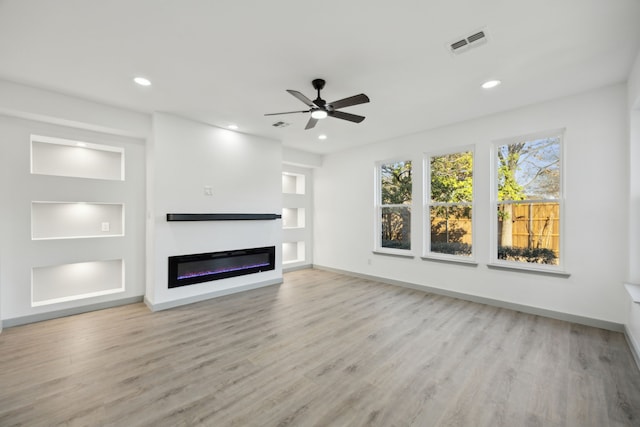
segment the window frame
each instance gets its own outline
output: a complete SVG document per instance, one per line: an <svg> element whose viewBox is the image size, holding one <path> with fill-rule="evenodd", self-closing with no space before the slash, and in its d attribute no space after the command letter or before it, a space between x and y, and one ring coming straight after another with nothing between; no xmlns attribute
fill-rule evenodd
<svg viewBox="0 0 640 427"><path fill-rule="evenodd" d="M454 262L473 264L477 264L476 257L476 178L475 170L476 168L476 148L474 144L457 147L426 152L423 155L423 171L422 214L424 227L423 232L423 245L421 258ZM432 203L431 198L431 158L436 157L460 153L471 152L473 162L472 177L472 198L471 202L450 203L440 202ZM472 250L470 256L446 254L431 251L431 225L430 214L432 206L444 206L448 207L463 206L471 206L471 234Z"/></svg>
<svg viewBox="0 0 640 427"><path fill-rule="evenodd" d="M491 152L491 185L490 222L490 261L487 267L547 274L569 277L566 271L565 247L567 238L565 217L566 205L566 177L567 173L566 160L566 128L559 128L500 139L492 141ZM559 195L557 199L533 199L525 201L537 203L551 201L559 203L559 208L558 222L559 226L559 242L558 253L559 261L557 265L531 263L520 261L503 260L498 258L499 239L498 234L499 225L497 212L499 205L506 203L520 203L524 201L498 201L498 164L497 155L499 147L524 141L528 142L553 137L559 137L559 164L560 170L559 187Z"/></svg>
<svg viewBox="0 0 640 427"><path fill-rule="evenodd" d="M404 257L414 257L414 252L415 245L413 241L414 219L415 211L414 207L415 173L415 161L409 156L399 156L388 159L377 161L375 162L374 181L374 247L373 252L375 253L399 256ZM399 163L411 162L411 173L412 195L410 204L394 204L390 205L382 204L382 166L388 164ZM410 214L410 232L409 236L410 249L387 248L382 246L382 210L389 207L408 207Z"/></svg>

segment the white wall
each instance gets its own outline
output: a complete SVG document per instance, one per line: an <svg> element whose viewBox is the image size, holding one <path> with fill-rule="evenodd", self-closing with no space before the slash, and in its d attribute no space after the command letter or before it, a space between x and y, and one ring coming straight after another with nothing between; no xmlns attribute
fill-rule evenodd
<svg viewBox="0 0 640 427"><path fill-rule="evenodd" d="M0 167L2 171L0 193L3 208L0 214L0 258L2 266L0 273L1 314L6 323L16 324L18 318L42 319L46 313L69 311L93 304L101 304L140 297L144 294L144 202L145 174L144 141L136 139L36 121L0 115ZM36 134L120 147L125 150L125 181L110 181L30 174L30 134ZM31 308L31 268L91 261L125 259L125 292ZM125 236L94 239L90 238L59 240L31 240L31 202L35 201L51 201L123 203L125 207Z"/></svg>
<svg viewBox="0 0 640 427"><path fill-rule="evenodd" d="M640 286L640 155L640 52L634 66L628 80L629 135L629 232L628 269L627 282ZM627 296L627 309L626 330L637 357L640 356L640 304L635 303Z"/></svg>
<svg viewBox="0 0 640 427"><path fill-rule="evenodd" d="M315 171L314 264L327 267L521 305L620 324L624 322L625 295L621 285L625 276L627 260L622 255L627 247L627 201L628 177L625 85L617 85L574 96L489 116L332 155L325 156L322 167ZM565 127L566 185L565 267L571 276L567 278L519 272L488 269L490 240L490 147L493 140ZM423 225L419 196L422 185L422 157L424 152L464 146L475 144L476 252L478 267L421 260L421 236ZM412 236L415 258L409 259L373 254L374 204L374 162L397 157L414 161L414 207Z"/></svg>
<svg viewBox="0 0 640 427"><path fill-rule="evenodd" d="M275 283L282 278L281 255L282 238L281 220L253 221L166 222L166 213L280 213L282 206L281 181L282 149L281 143L158 113L153 115L153 134L148 149L147 280L145 301L154 310L230 292L250 286ZM168 256L258 247L276 246L277 270L169 289L167 285ZM204 194L204 186L212 187L212 197Z"/></svg>
<svg viewBox="0 0 640 427"><path fill-rule="evenodd" d="M302 167L307 168L314 168L322 166L322 156L318 154L314 153L306 152L288 147L283 147L282 159L283 163L289 165Z"/></svg>
<svg viewBox="0 0 640 427"><path fill-rule="evenodd" d="M0 308L0 318L7 324L16 324L25 321L32 321L85 310L88 305L95 308L108 306L118 301L138 299L144 292L144 200L140 198L144 188L144 140L149 134L151 120L149 115L125 110L58 93L0 80L0 201ZM127 150L126 170L127 178L116 195L112 190L96 194L94 186L86 186L73 179L37 177L29 174L29 135L32 133L120 146ZM54 197L61 201L67 200L67 188L73 188L76 195L89 201L104 199L127 203L127 236L101 245L98 251L91 246L92 239L84 239L84 243L74 242L34 242L30 240L29 206L32 199L49 200ZM100 256L99 252L106 257L126 257L126 292L112 295L40 307L30 307L30 268L39 264L74 261L91 253Z"/></svg>
<svg viewBox="0 0 640 427"><path fill-rule="evenodd" d="M143 139L148 136L150 129L150 116L146 114L130 111L66 95L22 85L8 81L0 80L0 114L17 117L79 129L85 129L110 134Z"/></svg>

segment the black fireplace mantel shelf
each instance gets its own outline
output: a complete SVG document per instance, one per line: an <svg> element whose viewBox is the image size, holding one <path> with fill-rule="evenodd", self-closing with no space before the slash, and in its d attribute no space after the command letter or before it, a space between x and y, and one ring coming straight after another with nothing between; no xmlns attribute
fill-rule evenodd
<svg viewBox="0 0 640 427"><path fill-rule="evenodd" d="M283 216L279 214L244 213L243 213L166 213L166 221L223 221L246 220L272 220L279 219Z"/></svg>

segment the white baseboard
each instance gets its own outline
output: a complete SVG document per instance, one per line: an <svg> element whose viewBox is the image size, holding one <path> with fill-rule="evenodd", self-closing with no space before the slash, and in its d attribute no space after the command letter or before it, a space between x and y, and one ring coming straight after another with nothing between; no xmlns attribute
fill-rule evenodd
<svg viewBox="0 0 640 427"><path fill-rule="evenodd" d="M625 329L624 334L639 371L640 369L640 345L634 338L627 326L625 324Z"/></svg>
<svg viewBox="0 0 640 427"><path fill-rule="evenodd" d="M114 307L142 302L144 297L138 296L111 301L66 309L37 314L2 320L2 327L7 328L32 323L63 317Z"/></svg>
<svg viewBox="0 0 640 427"><path fill-rule="evenodd" d="M250 284L228 289L221 290L199 295L179 299L158 303L153 303L145 297L144 302L151 311L159 311L194 303L214 298L263 287L282 284L282 277L270 280Z"/></svg>
<svg viewBox="0 0 640 427"><path fill-rule="evenodd" d="M625 328L623 324L560 312L488 298L439 288L375 276L352 272L314 264L313 268L324 270L392 285L404 287L431 293L483 304L540 316L608 330L619 332L624 332Z"/></svg>
<svg viewBox="0 0 640 427"><path fill-rule="evenodd" d="M284 265L283 266L283 273L288 272L305 269L309 269L313 267L311 264L302 264L304 265L299 265L288 267Z"/></svg>

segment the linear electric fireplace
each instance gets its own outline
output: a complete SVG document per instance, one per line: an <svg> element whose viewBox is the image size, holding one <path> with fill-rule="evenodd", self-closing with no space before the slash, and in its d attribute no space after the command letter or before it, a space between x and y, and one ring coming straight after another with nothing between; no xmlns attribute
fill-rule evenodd
<svg viewBox="0 0 640 427"><path fill-rule="evenodd" d="M168 269L169 274L168 281L168 287L173 288L198 283L261 272L275 269L275 246L267 247L205 253L168 257L169 264Z"/></svg>

